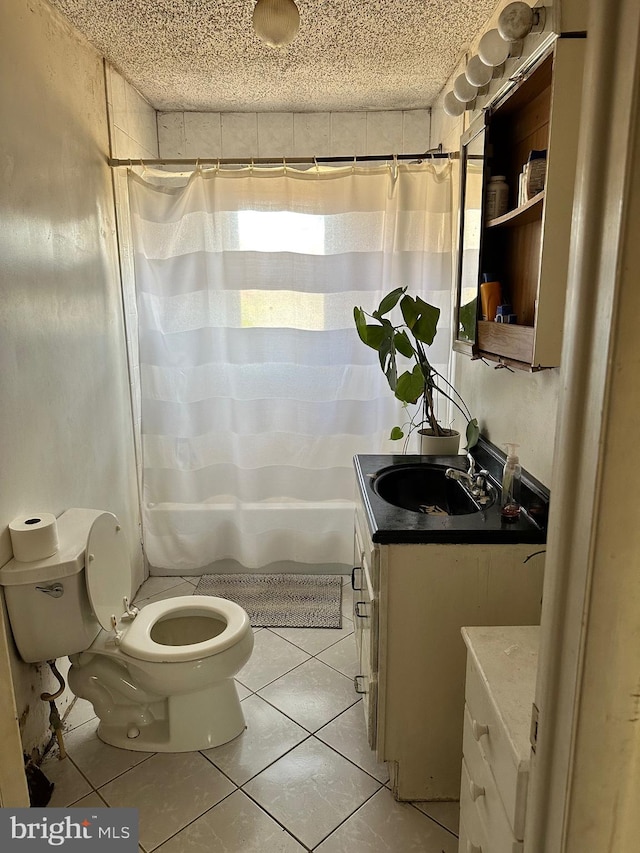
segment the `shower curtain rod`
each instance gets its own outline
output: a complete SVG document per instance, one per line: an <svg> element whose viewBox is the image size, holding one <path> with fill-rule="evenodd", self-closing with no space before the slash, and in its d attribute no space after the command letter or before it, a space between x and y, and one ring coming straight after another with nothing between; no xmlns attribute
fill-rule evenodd
<svg viewBox="0 0 640 853"><path fill-rule="evenodd" d="M418 161L426 159L453 159L458 156L458 152L447 153L442 151L442 144L437 148L418 154L412 154L358 155L350 157L339 156L327 157L285 157L277 159L271 158L168 158L146 159L131 158L125 159L109 158L109 166L116 167L175 165L248 165L299 165L304 164L309 165L320 164L408 160Z"/></svg>

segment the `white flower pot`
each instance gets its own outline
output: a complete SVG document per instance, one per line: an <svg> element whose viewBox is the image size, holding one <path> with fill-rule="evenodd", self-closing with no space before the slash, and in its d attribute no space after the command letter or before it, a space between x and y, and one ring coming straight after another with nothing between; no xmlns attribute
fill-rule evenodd
<svg viewBox="0 0 640 853"><path fill-rule="evenodd" d="M431 429L418 429L420 441L420 455L436 455L441 456L458 455L459 451L460 436L459 432L452 430L447 431L448 434L437 436L432 434Z"/></svg>

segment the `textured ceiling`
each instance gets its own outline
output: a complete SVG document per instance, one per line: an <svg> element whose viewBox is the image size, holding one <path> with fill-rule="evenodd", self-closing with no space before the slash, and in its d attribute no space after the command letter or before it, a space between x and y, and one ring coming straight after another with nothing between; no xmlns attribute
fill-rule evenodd
<svg viewBox="0 0 640 853"><path fill-rule="evenodd" d="M469 43L492 13L497 0L296 0L301 18L299 35L289 47L274 49L264 45L254 34L250 23L255 0L50 0L156 109L210 111L308 111L423 108L429 106L444 84L465 45Z"/></svg>

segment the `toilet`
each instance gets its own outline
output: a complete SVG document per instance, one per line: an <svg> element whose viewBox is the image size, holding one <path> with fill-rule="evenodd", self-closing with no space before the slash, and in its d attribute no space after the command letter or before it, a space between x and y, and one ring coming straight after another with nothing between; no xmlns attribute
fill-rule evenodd
<svg viewBox="0 0 640 853"><path fill-rule="evenodd" d="M115 515L98 510L70 508L57 519L59 550L52 557L32 562L12 560L0 569L0 583L4 588L10 623L18 651L25 662L42 662L68 655L72 663L68 676L69 686L77 696L90 700L99 718L98 737L110 745L132 750L167 752L195 751L223 744L239 735L246 726L233 677L249 659L253 648L253 633L247 613L233 601L209 596L178 596L137 608L129 606L130 566L125 536Z"/></svg>

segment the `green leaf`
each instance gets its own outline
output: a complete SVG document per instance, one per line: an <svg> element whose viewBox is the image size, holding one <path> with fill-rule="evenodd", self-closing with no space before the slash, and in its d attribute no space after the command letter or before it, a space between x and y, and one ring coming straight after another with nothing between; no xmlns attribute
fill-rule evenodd
<svg viewBox="0 0 640 853"><path fill-rule="evenodd" d="M366 334L367 338L365 342L372 348L378 350L385 337L384 330L379 326L369 324L366 328Z"/></svg>
<svg viewBox="0 0 640 853"><path fill-rule="evenodd" d="M380 345L385 336L385 332L382 326L367 324L366 319L367 314L360 308L354 307L354 318L357 331L360 338L366 345L374 349L379 350Z"/></svg>
<svg viewBox="0 0 640 853"><path fill-rule="evenodd" d="M397 332L394 337L394 344L398 352L400 352L404 357L411 358L414 354L414 349L406 332L402 331L403 332Z"/></svg>
<svg viewBox="0 0 640 853"><path fill-rule="evenodd" d="M417 364L411 372L407 371L398 377L395 392L396 398L406 403L416 403L424 392L424 377L419 366Z"/></svg>
<svg viewBox="0 0 640 853"><path fill-rule="evenodd" d="M397 371L395 353L395 348L393 342L393 328L388 321L384 321L385 325L381 327L383 333L383 337L378 348L379 354L379 358L382 371L384 372L391 390L395 392L397 377Z"/></svg>
<svg viewBox="0 0 640 853"><path fill-rule="evenodd" d="M404 437L404 433L401 428L396 426L391 431L389 438L394 441L402 439Z"/></svg>
<svg viewBox="0 0 640 853"><path fill-rule="evenodd" d="M438 321L440 314L440 309L425 302L417 297L416 303L420 311L419 316L412 328L412 332L417 339L429 345L432 344L436 334Z"/></svg>
<svg viewBox="0 0 640 853"><path fill-rule="evenodd" d="M398 288L392 291L383 298L377 310L373 314L377 319L390 312L396 305L407 288Z"/></svg>
<svg viewBox="0 0 640 853"><path fill-rule="evenodd" d="M477 444L480 433L479 427L477 419L470 420L467 426L466 433L467 444L465 449L469 450Z"/></svg>
<svg viewBox="0 0 640 853"><path fill-rule="evenodd" d="M354 319L358 335L365 344L367 343L366 325L366 315L362 308L356 306L353 310Z"/></svg>
<svg viewBox="0 0 640 853"><path fill-rule="evenodd" d="M400 302L400 306L403 317L407 326L412 329L419 315L419 313L416 307L414 299L411 296L405 295Z"/></svg>

